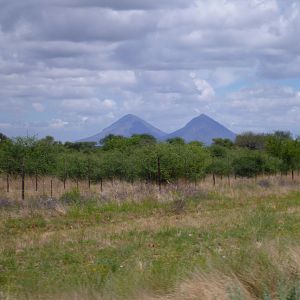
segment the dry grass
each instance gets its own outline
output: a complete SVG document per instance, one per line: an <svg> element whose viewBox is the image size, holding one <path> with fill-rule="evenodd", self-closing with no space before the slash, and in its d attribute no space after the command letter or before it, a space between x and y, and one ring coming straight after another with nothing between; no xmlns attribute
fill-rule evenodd
<svg viewBox="0 0 300 300"><path fill-rule="evenodd" d="M207 273L202 272L198 270L178 285L172 293L164 296L149 295L143 291L136 291L136 292L132 299L138 300L167 300L171 299L176 300L214 300L218 299L227 300L251 300L262 299L251 292L252 286L254 286L259 278L251 278L251 274L246 278L240 278L240 274L231 273L228 275L214 271ZM290 248L286 256L286 261L274 260L275 265L288 277L291 276L300 276L300 247ZM38 296L38 299L50 299L69 300L74 299L97 300L105 299L96 292L88 290L83 290L64 294L60 294L46 298ZM289 290L274 291L264 298L267 299L300 299L299 288L296 285L295 294L291 294ZM267 245L267 249L265 250L271 251L270 255L273 256L278 249L273 248L274 246ZM270 257L274 258L278 259L278 257Z"/></svg>
<svg viewBox="0 0 300 300"><path fill-rule="evenodd" d="M160 194L156 185L140 183L106 182L102 193L93 185L90 192L84 182L80 183L81 201L74 203L57 202L57 206L46 207L32 204L37 202L28 198L21 206L0 208L0 299L56 299L67 300L72 299L97 300L117 299L174 300L219 299L231 300L264 299L293 300L300 299L299 283L300 279L300 178L279 177L233 180L229 187L226 180L218 180L214 187L209 178L195 185L182 182L164 187ZM1 182L0 197L13 200L14 189L7 195ZM64 194L57 188L55 198ZM75 184L68 183L68 187L71 191Z"/></svg>
<svg viewBox="0 0 300 300"><path fill-rule="evenodd" d="M294 181L289 174L288 176L262 176L254 179L240 178L230 178L230 185L227 178L217 178L215 187L211 178L209 177L195 183L189 183L185 181L179 181L176 183L165 185L160 193L156 184L140 182L130 183L116 180L103 182L102 187L102 192L100 184L91 184L90 189L87 181L83 181L75 182L67 179L65 189L62 181L56 178L44 177L38 179L38 191L35 190L35 177L27 177L25 181L25 200L30 200L51 195L51 180L52 182L52 197L58 199L67 192L78 188L83 196L88 197L95 196L102 200L113 200L117 202L129 200L138 202L146 198L164 201L172 201L177 199L179 195L186 197L193 196L201 191L204 195L215 191L231 198L238 199L242 199L252 197L265 197L269 195L281 195L286 194L292 190L300 190L300 176L295 175ZM0 198L17 201L21 201L21 179L18 177L14 178L10 178L10 187L8 193L6 189L6 177L0 177Z"/></svg>

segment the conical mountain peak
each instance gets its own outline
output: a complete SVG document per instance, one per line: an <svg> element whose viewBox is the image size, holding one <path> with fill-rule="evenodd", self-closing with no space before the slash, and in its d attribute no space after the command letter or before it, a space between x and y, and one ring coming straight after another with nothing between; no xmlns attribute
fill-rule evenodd
<svg viewBox="0 0 300 300"><path fill-rule="evenodd" d="M202 114L192 119L190 122L189 122L182 128L168 135L167 138L178 137L183 138L186 142L195 141L200 141L206 144L210 144L214 138L227 138L233 140L235 139L235 134L224 126L205 114Z"/></svg>
<svg viewBox="0 0 300 300"><path fill-rule="evenodd" d="M127 120L143 120L137 116L133 114L127 114L125 115L118 120L117 123L118 121Z"/></svg>
<svg viewBox="0 0 300 300"><path fill-rule="evenodd" d="M202 114L194 118L186 124L186 126L191 125L195 125L204 124L202 125L207 126L209 124L218 124L222 126L221 124L220 124L216 121L210 117L205 114Z"/></svg>
<svg viewBox="0 0 300 300"><path fill-rule="evenodd" d="M202 114L194 118L182 128L170 134L167 134L158 129L137 116L132 114L127 114L97 134L88 138L80 140L82 142L98 142L106 136L110 134L121 135L128 138L134 134L149 134L160 140L164 140L175 137L182 137L186 142L195 141L200 141L206 144L211 144L213 138L227 138L233 140L235 139L235 134L224 126L205 114Z"/></svg>
<svg viewBox="0 0 300 300"><path fill-rule="evenodd" d="M149 134L155 137L155 138L160 139L166 134L157 128L153 126L137 116L131 114L127 114L112 124L93 136L80 140L80 142L98 142L105 137L110 134L121 135L125 137L129 137L135 134Z"/></svg>

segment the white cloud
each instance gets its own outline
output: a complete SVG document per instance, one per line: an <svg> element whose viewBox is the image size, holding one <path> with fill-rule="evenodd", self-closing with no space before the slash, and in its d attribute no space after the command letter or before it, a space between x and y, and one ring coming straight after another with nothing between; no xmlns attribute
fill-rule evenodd
<svg viewBox="0 0 300 300"><path fill-rule="evenodd" d="M12 124L5 122L1 122L0 124L0 128L8 128L13 127Z"/></svg>
<svg viewBox="0 0 300 300"><path fill-rule="evenodd" d="M101 113L112 110L116 108L116 103L114 100L110 99L106 99L102 100L95 98L92 98L88 99L71 99L63 100L61 104L62 108L70 112L82 113L87 114L96 114Z"/></svg>
<svg viewBox="0 0 300 300"><path fill-rule="evenodd" d="M52 119L49 124L49 127L53 129L61 129L68 125L69 123L69 122L61 120L62 119Z"/></svg>
<svg viewBox="0 0 300 300"><path fill-rule="evenodd" d="M155 121L156 125L165 129L177 127L177 123L187 121L197 113L204 112L222 118L229 124L240 122L240 127L263 128L264 123L259 119L281 120L283 126L297 118L300 68L300 47L298 41L300 30L300 2L292 0L195 0L190 1L180 0L145 1L129 0L100 0L63 0L27 1L3 1L0 12L0 118L3 124L11 119L35 128L41 128L39 113L43 111L43 120L45 128L63 127L68 129L81 127L82 133L103 127L125 113L135 113ZM294 88L289 97L289 91L283 91L283 79L290 79ZM236 82L249 86L248 90L237 90ZM279 110L292 120L285 122L279 116ZM272 88L261 87L266 83L271 83ZM293 129L300 131L300 125L294 124ZM254 85L259 82L263 83L259 88ZM227 95L231 89L235 89L233 94ZM38 113L29 114L33 109Z"/></svg>
<svg viewBox="0 0 300 300"><path fill-rule="evenodd" d="M214 82L216 86L220 87L227 86L233 83L238 80L239 76L238 77L239 70L233 70L228 68L224 68L220 67L222 68L218 68L213 72L212 77L212 79Z"/></svg>
<svg viewBox="0 0 300 300"><path fill-rule="evenodd" d="M45 111L45 108L43 104L37 102L33 102L35 103L32 103L32 106L34 109L35 110L38 112L42 112Z"/></svg>
<svg viewBox="0 0 300 300"><path fill-rule="evenodd" d="M122 71L111 70L109 71L104 71L98 72L98 82L102 84L103 85L134 85L136 82L136 77L134 72L130 70Z"/></svg>
<svg viewBox="0 0 300 300"><path fill-rule="evenodd" d="M210 100L215 96L215 92L213 88L206 80L198 78L194 78L194 82L196 87L200 94L198 97L199 100L202 101Z"/></svg>
<svg viewBox="0 0 300 300"><path fill-rule="evenodd" d="M251 130L263 132L276 130L277 129L290 130L296 133L299 132L300 112L300 96L298 91L290 87L284 87L260 85L252 88L243 89L237 92L231 93L220 106L220 113L226 116L225 120L230 124L230 123L234 124L235 130L239 132L247 130Z"/></svg>

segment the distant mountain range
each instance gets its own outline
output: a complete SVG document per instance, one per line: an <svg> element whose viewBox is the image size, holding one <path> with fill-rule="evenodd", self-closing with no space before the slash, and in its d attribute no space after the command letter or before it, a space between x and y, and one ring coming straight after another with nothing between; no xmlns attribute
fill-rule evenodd
<svg viewBox="0 0 300 300"><path fill-rule="evenodd" d="M79 142L99 142L101 139L110 134L121 135L128 138L134 134L149 134L160 140L164 140L175 137L182 137L186 142L195 141L200 141L208 145L211 144L213 138L227 138L231 140L235 139L236 134L203 113L189 122L182 128L172 133L168 134L162 131L136 116L131 114L129 114L124 116L120 119L108 127L102 130L101 132L90 137L79 140Z"/></svg>

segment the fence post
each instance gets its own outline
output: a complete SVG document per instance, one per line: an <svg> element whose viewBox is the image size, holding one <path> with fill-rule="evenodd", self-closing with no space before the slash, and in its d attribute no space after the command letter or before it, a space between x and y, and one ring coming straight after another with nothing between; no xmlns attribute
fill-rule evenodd
<svg viewBox="0 0 300 300"><path fill-rule="evenodd" d="M161 168L160 163L160 159L158 156L157 161L157 177L159 188L160 193L161 191Z"/></svg>
<svg viewBox="0 0 300 300"><path fill-rule="evenodd" d="M6 180L6 184L7 192L8 194L10 189L9 182L9 174L7 173Z"/></svg>
<svg viewBox="0 0 300 300"><path fill-rule="evenodd" d="M230 186L230 175L228 173L227 177L228 181L228 185Z"/></svg>
<svg viewBox="0 0 300 300"><path fill-rule="evenodd" d="M50 193L52 199L53 196L53 182L51 178L50 183Z"/></svg>
<svg viewBox="0 0 300 300"><path fill-rule="evenodd" d="M36 170L35 177L35 190L37 193L38 189L38 177L37 172Z"/></svg>
<svg viewBox="0 0 300 300"><path fill-rule="evenodd" d="M23 159L22 166L22 170L21 174L22 180L22 193L21 195L23 201L25 198L25 174L24 165L24 161Z"/></svg>
<svg viewBox="0 0 300 300"><path fill-rule="evenodd" d="M103 192L103 180L104 179L100 178L100 191Z"/></svg>

